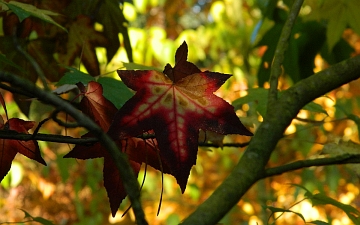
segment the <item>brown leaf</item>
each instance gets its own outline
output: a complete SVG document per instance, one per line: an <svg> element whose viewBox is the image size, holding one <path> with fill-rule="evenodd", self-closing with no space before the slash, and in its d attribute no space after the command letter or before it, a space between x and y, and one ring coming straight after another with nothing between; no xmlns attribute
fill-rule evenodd
<svg viewBox="0 0 360 225"><path fill-rule="evenodd" d="M122 201L127 195L123 186L123 182L116 166L106 149L103 148L100 143L96 143L91 146L78 145L63 158L89 159L94 158L104 157L104 167L103 169L104 183L109 199L111 211L114 217ZM158 152L158 148L155 140L148 139L146 141L142 139L133 137L129 137L124 139L116 141L118 148L129 156L130 163L136 176L138 174L141 164L145 163L159 170L163 167L163 172L170 173L170 170L165 160L161 160ZM91 81L86 88L81 83L77 84L84 97L81 101L80 105L83 112L93 119L104 131L107 131L114 116L117 110L113 104L103 96L102 87L99 83ZM82 137L95 137L90 133L88 133Z"/></svg>
<svg viewBox="0 0 360 225"><path fill-rule="evenodd" d="M0 182L10 169L12 161L17 153L19 153L44 165L47 164L41 156L40 152L39 147L36 141L32 140L28 141L21 141L9 139L0 139ZM9 132L14 131L18 131L16 132L28 134L28 130L32 128L36 124L32 121L26 121L16 118L12 118L7 121L7 123L0 125L0 129L4 131L8 130Z"/></svg>
<svg viewBox="0 0 360 225"><path fill-rule="evenodd" d="M70 25L69 30L68 39L66 45L67 46L63 46L62 54L59 54L59 62L65 65L72 66L74 62L77 57L82 57L81 61L85 66L90 75L95 76L100 75L99 63L96 55L95 48L99 46L106 46L107 40L102 33L94 30L94 25L89 16L79 15L74 22Z"/></svg>

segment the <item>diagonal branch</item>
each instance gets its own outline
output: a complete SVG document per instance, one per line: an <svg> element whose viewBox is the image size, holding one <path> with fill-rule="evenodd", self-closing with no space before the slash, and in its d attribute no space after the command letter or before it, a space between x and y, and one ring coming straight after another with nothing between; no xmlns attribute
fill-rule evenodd
<svg viewBox="0 0 360 225"><path fill-rule="evenodd" d="M139 189L139 185L130 166L127 156L119 151L115 143L97 124L88 117L78 112L79 111L69 103L59 97L48 91L45 91L39 88L32 83L13 74L1 71L0 72L0 81L7 82L16 87L19 87L27 92L32 93L41 101L47 104L55 106L58 109L67 113L77 121L79 125L87 129L97 137L112 157L117 167L124 182L124 186L132 204L135 216L138 224L147 224L145 217L139 198L140 194Z"/></svg>
<svg viewBox="0 0 360 225"><path fill-rule="evenodd" d="M277 99L278 85L278 80L282 72L282 64L284 60L284 56L288 46L288 42L296 19L303 3L303 0L298 0L294 2L294 3L284 26L281 33L274 55L273 61L271 67L270 81L270 86L268 100L268 108L272 106Z"/></svg>
<svg viewBox="0 0 360 225"><path fill-rule="evenodd" d="M269 106L263 122L259 127L239 162L231 173L204 203L203 203L187 218L181 223L184 225L190 225L195 224L199 225L214 224L220 220L238 202L254 183L265 177L266 173L265 167L270 157L278 142L283 136L285 130L296 116L301 108L308 103L332 90L360 77L360 56L355 57L336 64L329 68L302 80L287 90L276 100L269 101ZM293 4L298 4L302 0L298 0Z"/></svg>
<svg viewBox="0 0 360 225"><path fill-rule="evenodd" d="M277 143L283 136L285 130L296 116L301 108L302 108L308 103L332 90L360 77L360 56L355 57L336 64L329 68L311 76L299 82L284 92L279 98L274 105L269 108L266 116L253 137L248 147L239 162L231 173L206 201L202 204L187 218L183 222L184 225L196 224L200 225L213 224L220 220L242 197L249 189L254 184L259 180L266 177L265 167Z"/></svg>

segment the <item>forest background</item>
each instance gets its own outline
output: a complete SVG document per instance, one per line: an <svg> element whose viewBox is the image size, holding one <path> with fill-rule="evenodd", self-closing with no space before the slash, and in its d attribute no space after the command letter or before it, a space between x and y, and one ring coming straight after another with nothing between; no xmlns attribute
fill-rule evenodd
<svg viewBox="0 0 360 225"><path fill-rule="evenodd" d="M76 82L88 79L89 74L102 84L105 96L119 108L134 94L120 82L115 70L120 69L161 69L168 63L175 65L174 57L176 50L185 40L188 45L188 60L198 66L202 71L209 70L234 75L215 93L233 105L241 121L254 133L263 121L267 111L269 81L275 48L294 1L248 0L239 1L235 0L214 1L208 0L167 1L163 0L106 1L28 1L24 5L0 0L0 70L16 74L42 86L46 82L52 90L62 85L74 82L69 77L76 77ZM103 185L103 159L79 160L62 158L75 146L70 144L38 141L47 166L43 166L19 154L15 158L8 174L0 184L0 223L39 220L45 224L50 220L54 224L132 224L135 220L132 210L121 218L131 203L126 198L115 217L111 217L107 195ZM339 164L306 168L263 179L254 184L236 205L221 219L220 224L303 224L307 221L316 224L353 224L358 221L360 204L359 191L359 169ZM339 62L360 55L360 6L356 0L307 0L303 4L290 36L278 86L279 90L285 90L316 72L322 71ZM355 153L359 148L359 127L360 81L356 80L321 96L301 110L288 127L272 153L267 168L276 167L300 160L323 158L328 154ZM208 146L200 146L196 164L193 168L184 195L174 178L144 165L138 177L140 183L146 178L141 190L141 199L145 215L150 224L177 224L187 217L205 201L232 171L244 152L244 147L252 138L238 135L218 136L207 135L199 138L209 140ZM18 118L39 122L51 116L53 108L20 93L12 94L6 83L2 82L2 90L9 118ZM81 128L65 128L52 121L47 121L41 126L40 133L79 137L86 132ZM61 96L71 101L76 95L71 92ZM59 117L68 122L74 122L65 114L60 113ZM316 193L321 193L323 202L313 200ZM5 110L1 108L2 118L6 122ZM33 5L46 11L36 10L28 5ZM160 200L161 205L160 213L156 216ZM160 199L162 187L164 194Z"/></svg>

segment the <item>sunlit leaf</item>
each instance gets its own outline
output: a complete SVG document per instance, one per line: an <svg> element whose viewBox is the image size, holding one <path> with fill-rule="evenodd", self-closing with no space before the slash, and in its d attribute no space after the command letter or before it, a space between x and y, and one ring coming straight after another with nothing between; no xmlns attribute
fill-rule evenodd
<svg viewBox="0 0 360 225"><path fill-rule="evenodd" d="M137 92L117 113L109 130L109 135L116 139L122 139L128 135L133 136L137 136L154 129L156 138L158 142L161 156L167 160L172 172L181 188L184 193L191 167L196 163L199 133L199 129L208 130L222 134L231 134L252 135L240 121L236 115L232 106L222 99L213 94L230 76L226 74L211 72L202 72L191 63L186 61L187 55L187 46L185 41L179 48L175 56L176 63L174 69L168 64L165 68L163 73L151 70L143 71L119 70L118 73L124 83L130 88Z"/></svg>
<svg viewBox="0 0 360 225"><path fill-rule="evenodd" d="M360 222L360 212L355 208L350 205L344 204L334 199L329 197L322 193L312 194L309 190L302 186L297 184L293 184L291 185L299 187L307 192L305 192L305 197L306 197L310 200L311 200L313 206L322 205L328 205L326 204L332 205L344 211L352 222L355 224L359 224Z"/></svg>

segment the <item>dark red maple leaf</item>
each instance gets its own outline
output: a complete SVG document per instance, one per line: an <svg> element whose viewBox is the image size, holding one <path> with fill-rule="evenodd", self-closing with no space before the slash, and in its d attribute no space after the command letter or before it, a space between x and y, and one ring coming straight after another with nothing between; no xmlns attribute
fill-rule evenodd
<svg viewBox="0 0 360 225"><path fill-rule="evenodd" d="M114 217L122 201L126 196L126 194L120 174L116 166L108 152L98 143L93 144L95 145L89 146L78 145L70 152L63 157L65 158L89 159L94 158L104 157L104 166L103 171L104 181L104 185L108 195L111 211ZM79 83L78 86L84 96L80 103L82 111L91 118L105 131L107 131L114 116L117 111L116 107L108 100L103 95L103 91L102 87L99 83L91 81L88 84L86 89L83 84ZM165 161L159 162L156 143L156 140L145 140L133 137L128 137L116 142L120 150L128 155L131 165L136 176L137 176L140 169L141 163L145 163L159 170L162 165L163 172L167 173L171 172ZM93 137L92 133L87 133L82 137Z"/></svg>
<svg viewBox="0 0 360 225"><path fill-rule="evenodd" d="M38 144L35 140L26 141L22 141L10 139L0 139L0 182L8 172L10 170L12 161L17 153L19 153L44 165L47 164L41 156ZM16 131L16 132L28 134L28 130L32 128L36 123L32 121L25 121L21 119L15 118L11 118L4 124L0 123L0 130L7 131L11 132Z"/></svg>
<svg viewBox="0 0 360 225"><path fill-rule="evenodd" d="M198 147L199 129L212 131L222 134L237 134L251 136L252 134L240 121L236 115L232 106L221 98L213 94L230 76L230 75L207 71L202 72L193 64L186 61L187 55L187 44L184 42L177 51L175 56L176 64L173 69L169 64L165 68L164 73L150 70L147 71L119 70L118 73L122 80L128 87L137 92L117 113L108 132L113 138L121 139L129 135L133 136L137 136L149 130L154 130L156 139L158 143L160 151L160 155L166 160L182 191L184 193L191 167L195 165Z"/></svg>

